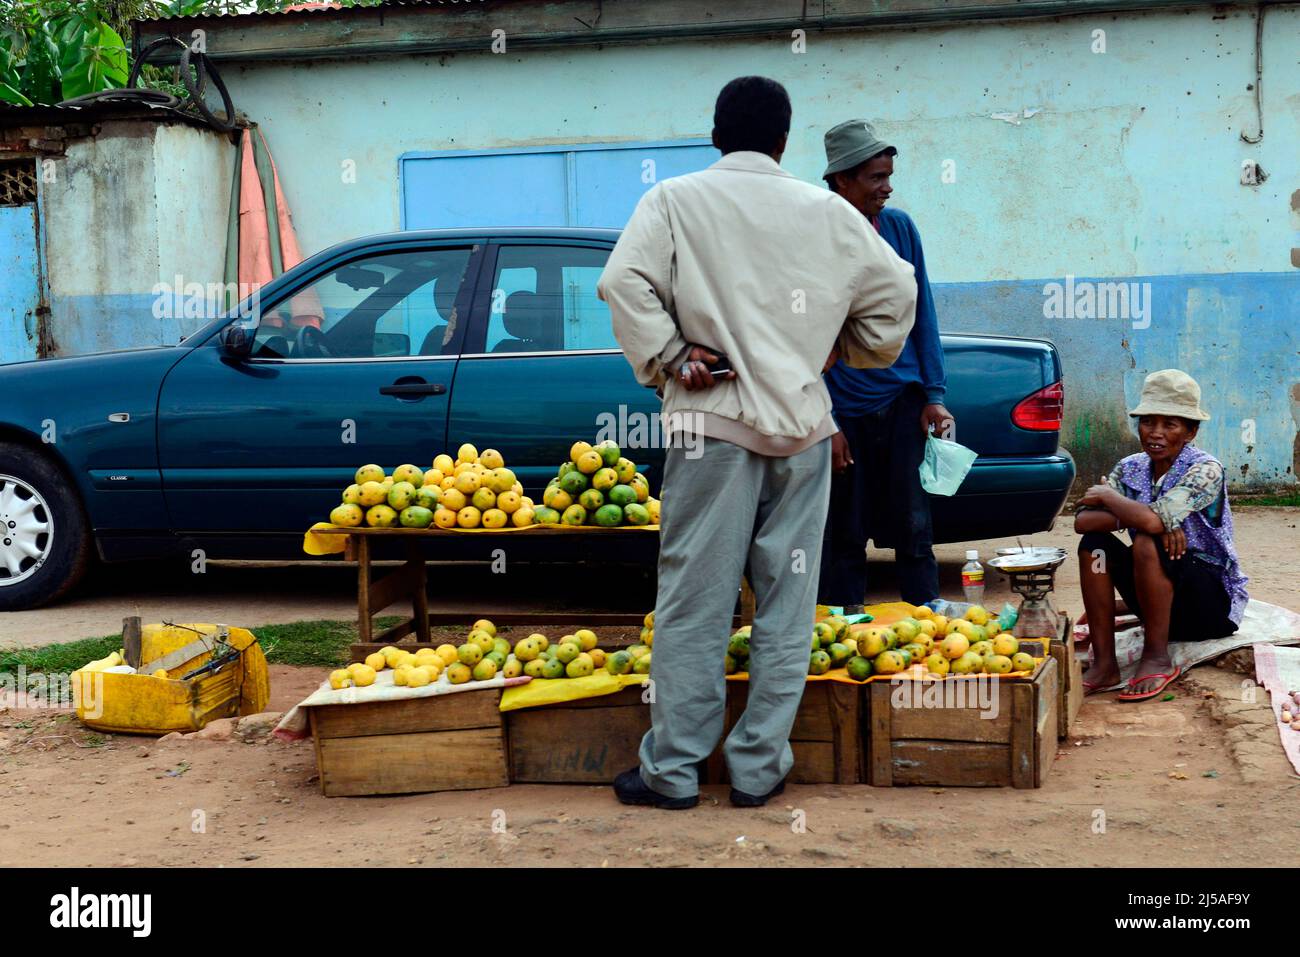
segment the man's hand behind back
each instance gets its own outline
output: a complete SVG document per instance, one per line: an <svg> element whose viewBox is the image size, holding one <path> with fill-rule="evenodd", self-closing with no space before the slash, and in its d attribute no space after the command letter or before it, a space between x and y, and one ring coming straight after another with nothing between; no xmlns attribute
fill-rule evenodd
<svg viewBox="0 0 1300 957"><path fill-rule="evenodd" d="M717 363L719 356L702 347L693 346L678 371L677 376L679 382L688 392L711 388L719 382L735 378L734 369L715 374L709 368L710 364Z"/></svg>

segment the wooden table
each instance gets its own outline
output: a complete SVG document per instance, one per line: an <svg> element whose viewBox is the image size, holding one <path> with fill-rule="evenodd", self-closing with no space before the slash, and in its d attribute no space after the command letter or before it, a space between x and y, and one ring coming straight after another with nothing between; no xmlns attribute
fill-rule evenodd
<svg viewBox="0 0 1300 957"><path fill-rule="evenodd" d="M469 534L487 536L492 541L507 540L515 536L545 536L658 534L656 530L642 527L580 528L537 526L528 528L469 532L437 528L424 529L359 527L318 529L314 534L347 536L344 557L358 565L358 640L352 651L363 656L384 646L397 643L413 635L418 644L430 644L430 624L463 624L468 615L487 617L499 625L525 624L539 627L551 624L569 624L579 619L592 625L642 626L643 613L613 612L501 612L491 608L478 613L428 611L426 560L422 547L431 538ZM402 564L386 575L376 576L372 558L372 542L376 538L401 540L406 557ZM410 601L412 614L387 629L376 630L372 617L402 598ZM752 623L755 599L747 581L743 581L739 623Z"/></svg>

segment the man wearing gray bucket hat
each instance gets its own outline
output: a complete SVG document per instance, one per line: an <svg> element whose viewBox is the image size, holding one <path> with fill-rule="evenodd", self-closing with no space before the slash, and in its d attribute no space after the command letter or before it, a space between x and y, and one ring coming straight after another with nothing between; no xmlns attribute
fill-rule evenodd
<svg viewBox="0 0 1300 957"><path fill-rule="evenodd" d="M1092 663L1083 677L1086 695L1124 687L1118 701L1143 701L1160 695L1181 673L1169 655L1168 642L1207 640L1235 633L1249 599L1235 549L1223 467L1217 459L1191 444L1209 414L1202 409L1199 383L1181 370L1165 369L1147 375L1138 404L1128 414L1136 420L1142 451L1123 458L1105 479L1081 497L1074 529L1082 534L1078 549L1083 602L1090 635ZM1144 651L1133 678L1123 685L1115 652L1114 629L1117 590L1129 612L1137 615L1144 625ZM1111 533L1126 529L1132 544L1126 544Z"/></svg>
<svg viewBox="0 0 1300 957"><path fill-rule="evenodd" d="M942 436L952 437L953 418L945 407L946 371L918 227L905 212L887 207L896 148L884 140L867 120L855 119L838 124L825 134L826 184L861 213L897 254L914 267L918 290L916 321L899 357L890 367L866 369L835 363L824 376L840 431L833 438L830 516L823 541L819 599L824 604L854 607L862 605L867 586L867 540L894 549L900 597L916 605L938 597L938 566L932 549L933 537L929 498L920 483L919 467L924 456L927 432L932 428Z"/></svg>

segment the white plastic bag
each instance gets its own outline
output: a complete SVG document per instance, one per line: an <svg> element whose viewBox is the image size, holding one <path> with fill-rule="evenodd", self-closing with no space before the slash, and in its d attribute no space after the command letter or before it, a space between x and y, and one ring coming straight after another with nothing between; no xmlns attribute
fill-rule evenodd
<svg viewBox="0 0 1300 957"><path fill-rule="evenodd" d="M950 497L957 491L976 458L977 453L955 442L942 439L930 434L927 438L923 461L919 468L922 487L930 494Z"/></svg>

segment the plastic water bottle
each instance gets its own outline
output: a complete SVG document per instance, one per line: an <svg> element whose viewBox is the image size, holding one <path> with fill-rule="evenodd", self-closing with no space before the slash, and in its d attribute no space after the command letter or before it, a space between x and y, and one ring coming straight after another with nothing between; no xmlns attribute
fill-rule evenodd
<svg viewBox="0 0 1300 957"><path fill-rule="evenodd" d="M974 549L966 550L966 561L961 570L961 577L964 596L967 603L978 605L982 605L984 598L984 569L979 559L978 551Z"/></svg>

